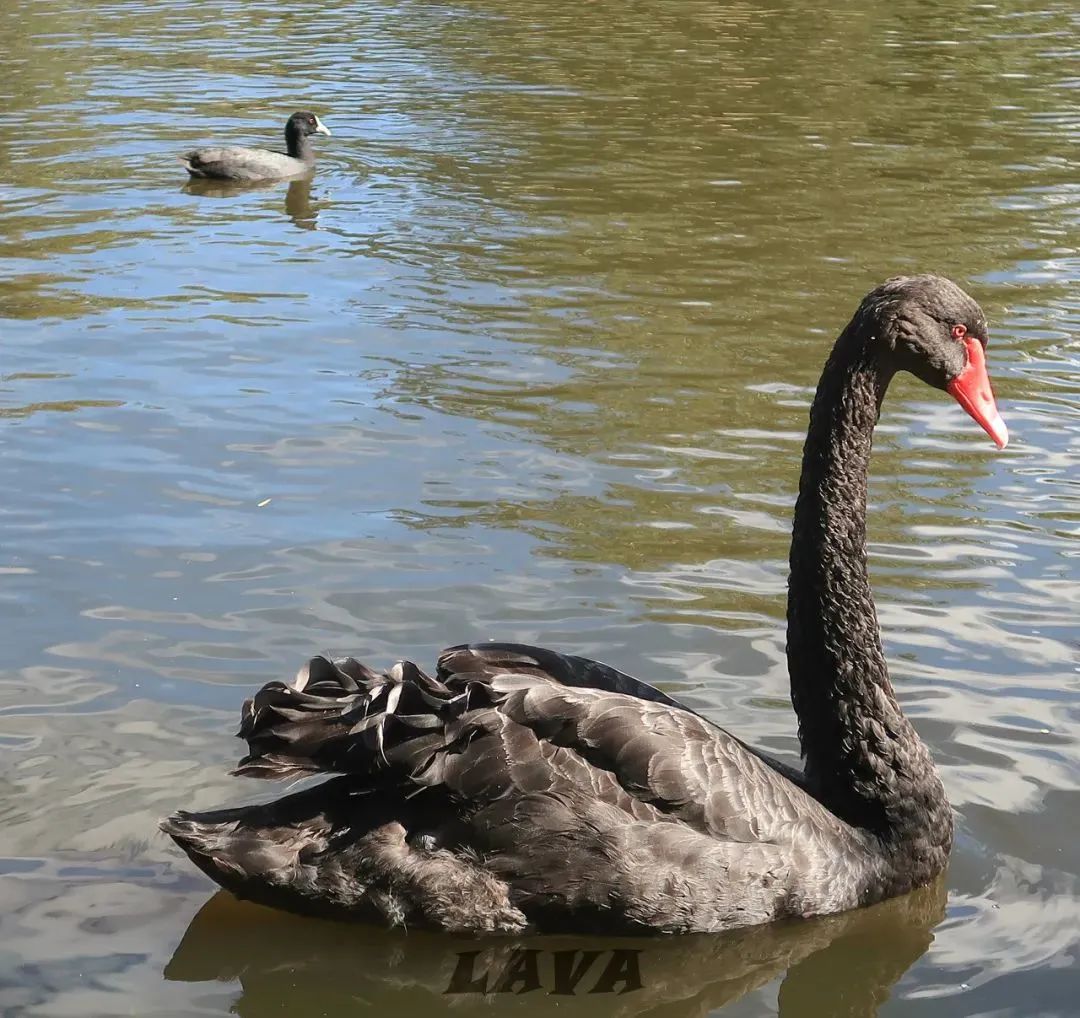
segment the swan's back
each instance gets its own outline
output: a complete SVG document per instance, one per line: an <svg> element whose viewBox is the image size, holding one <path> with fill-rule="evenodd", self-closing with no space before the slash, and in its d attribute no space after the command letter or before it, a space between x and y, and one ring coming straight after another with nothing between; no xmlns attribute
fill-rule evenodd
<svg viewBox="0 0 1080 1018"><path fill-rule="evenodd" d="M237 894L295 910L473 932L571 928L622 931L696 932L734 928L785 916L834 911L860 903L869 882L884 883L868 837L842 824L777 766L656 689L596 662L509 644L454 648L442 655L435 678L406 661L382 676L353 660L312 659L292 686L271 682L245 705L240 733L251 749L237 773L270 779L332 771L342 776L272 804L204 814L179 813L162 824L200 867Z"/></svg>

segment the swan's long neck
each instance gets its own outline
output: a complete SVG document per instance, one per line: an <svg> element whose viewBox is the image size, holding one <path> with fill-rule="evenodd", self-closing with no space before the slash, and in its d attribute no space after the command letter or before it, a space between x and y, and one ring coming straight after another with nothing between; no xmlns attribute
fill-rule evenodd
<svg viewBox="0 0 1080 1018"><path fill-rule="evenodd" d="M841 819L909 847L912 841L951 842L951 812L927 750L903 714L895 698L881 644L875 608L868 577L865 544L867 476L874 425L892 372L878 360L869 330L860 329L858 316L840 337L825 368L813 403L794 520L790 565L787 651L793 704L797 714L808 785L813 794Z"/></svg>

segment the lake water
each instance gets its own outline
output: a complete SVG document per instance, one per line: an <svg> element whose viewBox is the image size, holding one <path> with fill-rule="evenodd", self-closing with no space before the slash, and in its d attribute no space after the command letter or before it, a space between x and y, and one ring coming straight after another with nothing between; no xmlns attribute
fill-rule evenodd
<svg viewBox="0 0 1080 1018"><path fill-rule="evenodd" d="M4 1015L343 1015L371 1005L426 1015L435 1010L681 1015L1073 1016L1080 987L1080 643L1080 351L1079 14L1068 0L989 3L558 3L547 0L439 3L8 0L0 9L5 110L0 127L0 1003ZM939 887L852 916L679 942L479 944L297 920L218 896L155 826L174 807L205 807L278 791L227 777L243 746L231 737L244 696L319 651L430 664L441 645L491 637L536 642L601 658L671 690L749 740L787 757L797 752L783 654L787 539L808 404L829 344L866 290L891 273L930 270L949 274L979 298L991 320L990 370L1014 441L1001 454L953 403L904 376L892 387L875 443L869 526L871 567L887 651L901 700L934 753L958 817L953 865ZM236 193L188 186L175 154L209 141L276 145L288 113L311 107L331 126L313 180Z"/></svg>

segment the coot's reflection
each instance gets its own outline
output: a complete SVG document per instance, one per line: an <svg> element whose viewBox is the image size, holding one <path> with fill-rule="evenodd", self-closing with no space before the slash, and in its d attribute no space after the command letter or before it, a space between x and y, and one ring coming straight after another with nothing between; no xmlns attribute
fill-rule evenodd
<svg viewBox="0 0 1080 1018"><path fill-rule="evenodd" d="M535 937L477 940L420 932L403 933L300 918L240 902L224 891L214 895L193 919L164 974L175 981L239 980L243 991L233 1010L240 1016L347 1014L366 1004L409 1013L513 1008L518 1013L549 1013L556 1002L560 1014L700 1016L782 975L779 1014L861 1018L874 1015L900 977L930 946L934 926L944 917L946 895L942 881L899 900L838 916L775 924L734 934L661 939Z"/></svg>
<svg viewBox="0 0 1080 1018"><path fill-rule="evenodd" d="M182 186L182 193L217 199L235 197L254 192L272 190L282 187L282 181L260 181L246 182L193 178ZM285 213L297 228L312 230L317 229L318 205L313 205L311 197L312 178L308 176L290 181L286 190L284 206Z"/></svg>

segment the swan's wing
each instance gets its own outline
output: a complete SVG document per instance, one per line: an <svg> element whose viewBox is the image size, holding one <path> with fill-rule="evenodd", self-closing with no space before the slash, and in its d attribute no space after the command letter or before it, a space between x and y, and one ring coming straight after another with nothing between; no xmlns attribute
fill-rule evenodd
<svg viewBox="0 0 1080 1018"><path fill-rule="evenodd" d="M793 828L810 820L819 828L839 823L802 789L727 732L679 706L604 688L565 685L540 666L518 670L479 669L467 654L463 671L454 671L463 652L457 648L442 656L438 678L405 661L382 676L351 659L335 662L315 657L300 673L292 687L272 682L245 704L240 733L251 749L237 773L261 778L331 771L385 782L391 776L408 795L436 789L476 811L499 802L513 806L524 798L547 796L542 802L610 807L639 822L678 822L710 838L749 844L787 841ZM610 668L606 681L630 679Z"/></svg>
<svg viewBox="0 0 1080 1018"><path fill-rule="evenodd" d="M455 646L444 650L439 657L437 666L439 678L470 676L486 680L508 672L531 674L549 678L564 686L591 688L625 694L639 699L668 705L695 715L729 739L735 738L724 729L689 706L649 684L602 662L524 644L490 642ZM773 769L795 784L805 788L804 777L801 771L755 748L739 743L749 752L761 758Z"/></svg>
<svg viewBox="0 0 1080 1018"><path fill-rule="evenodd" d="M440 679L473 677L488 680L497 675L510 672L547 677L564 686L592 688L625 694L640 699L669 705L690 711L689 707L653 686L608 665L590 659L523 644L490 642L479 644L466 644L449 648L441 653L437 665Z"/></svg>
<svg viewBox="0 0 1080 1018"><path fill-rule="evenodd" d="M353 660L312 659L292 685L268 683L244 708L240 732L251 750L237 772L267 778L328 771L345 775L267 806L172 816L161 825L210 876L244 896L300 911L372 915L397 925L413 921L461 931L515 931L530 923L545 929L688 932L715 931L858 904L859 887L849 876L866 855L862 837L731 735L681 707L611 689L621 673L598 673L606 688L566 684L550 674L559 662L517 662L516 671L483 666L459 649L446 654L436 678L404 661L382 676Z"/></svg>

